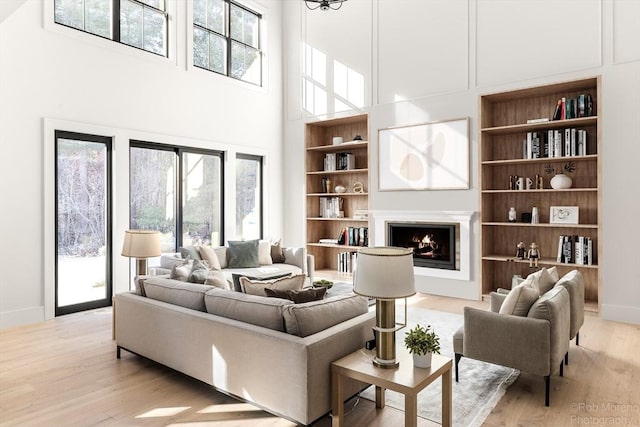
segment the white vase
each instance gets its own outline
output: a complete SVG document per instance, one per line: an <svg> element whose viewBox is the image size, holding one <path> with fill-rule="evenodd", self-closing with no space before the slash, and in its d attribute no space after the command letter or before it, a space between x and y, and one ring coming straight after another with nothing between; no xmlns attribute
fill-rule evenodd
<svg viewBox="0 0 640 427"><path fill-rule="evenodd" d="M566 189L571 188L572 184L572 178L562 173L558 173L560 174L556 174L550 181L550 184L553 189Z"/></svg>
<svg viewBox="0 0 640 427"><path fill-rule="evenodd" d="M431 365L432 354L433 353L429 352L423 355L413 354L413 358L414 366L420 368L429 368Z"/></svg>

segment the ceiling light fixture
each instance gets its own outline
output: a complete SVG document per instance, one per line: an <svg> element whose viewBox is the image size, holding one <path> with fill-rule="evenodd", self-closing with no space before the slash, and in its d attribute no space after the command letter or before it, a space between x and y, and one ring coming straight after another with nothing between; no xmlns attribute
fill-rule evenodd
<svg viewBox="0 0 640 427"><path fill-rule="evenodd" d="M337 10L341 8L343 2L348 0L304 0L306 5L308 9L313 10L319 9L325 11L330 10Z"/></svg>

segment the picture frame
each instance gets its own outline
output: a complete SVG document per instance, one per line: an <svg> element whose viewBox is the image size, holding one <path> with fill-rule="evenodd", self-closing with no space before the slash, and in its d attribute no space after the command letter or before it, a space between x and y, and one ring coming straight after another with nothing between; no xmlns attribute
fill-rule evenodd
<svg viewBox="0 0 640 427"><path fill-rule="evenodd" d="M579 206L550 206L550 224L579 224Z"/></svg>
<svg viewBox="0 0 640 427"><path fill-rule="evenodd" d="M378 131L378 191L429 190L450 190L469 189L469 117L455 119L382 129Z"/></svg>

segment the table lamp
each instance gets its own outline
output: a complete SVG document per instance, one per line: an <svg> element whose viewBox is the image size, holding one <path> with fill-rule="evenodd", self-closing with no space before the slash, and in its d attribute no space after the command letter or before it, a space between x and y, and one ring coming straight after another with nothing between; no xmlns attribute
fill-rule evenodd
<svg viewBox="0 0 640 427"><path fill-rule="evenodd" d="M374 366L382 368L397 368L400 364L396 359L396 344L395 299L408 297L416 293L413 266L413 251L410 249L394 247L372 247L359 249L357 257L357 267L354 273L354 292L359 295L376 298L376 324L374 331L376 342L376 356L373 361Z"/></svg>
<svg viewBox="0 0 640 427"><path fill-rule="evenodd" d="M160 232L153 230L126 230L125 235L122 252L123 256L132 258L136 258L136 275L147 275L147 258L152 257L161 256L161 251Z"/></svg>

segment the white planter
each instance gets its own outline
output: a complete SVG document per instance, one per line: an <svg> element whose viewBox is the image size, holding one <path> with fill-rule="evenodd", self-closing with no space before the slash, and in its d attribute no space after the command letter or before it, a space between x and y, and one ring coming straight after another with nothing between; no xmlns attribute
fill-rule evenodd
<svg viewBox="0 0 640 427"><path fill-rule="evenodd" d="M572 179L568 176L564 174L560 173L561 174L557 174L550 180L550 184L553 189L566 189L571 188L572 184Z"/></svg>
<svg viewBox="0 0 640 427"><path fill-rule="evenodd" d="M431 366L432 354L433 353L429 352L423 355L413 354L413 358L414 366L420 368L428 368Z"/></svg>

